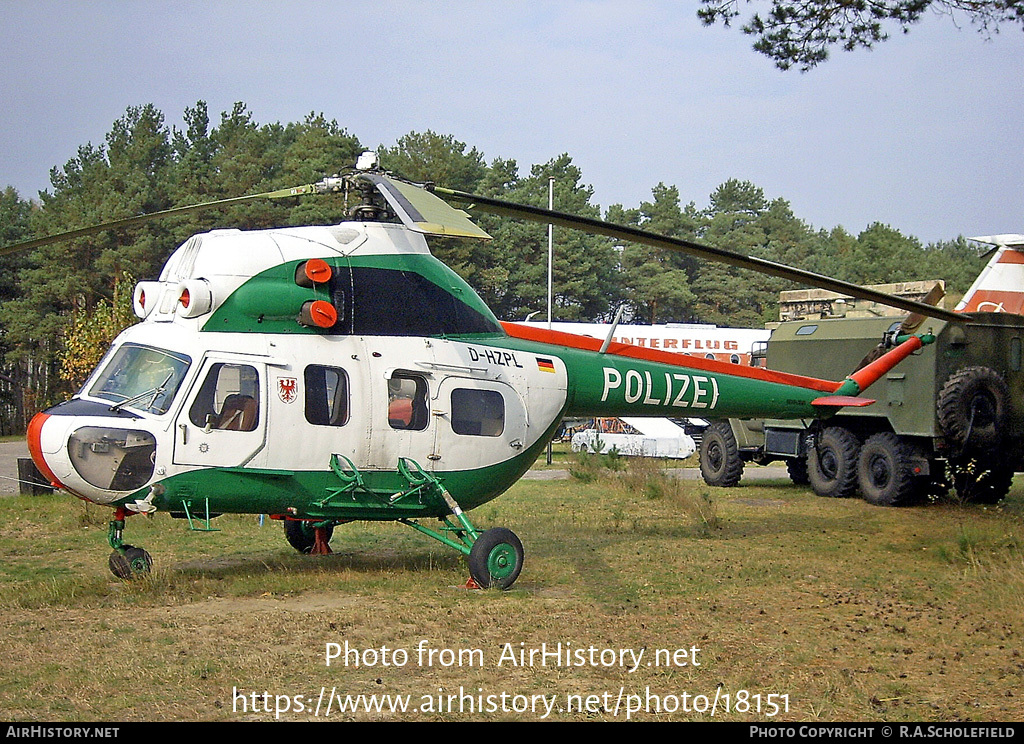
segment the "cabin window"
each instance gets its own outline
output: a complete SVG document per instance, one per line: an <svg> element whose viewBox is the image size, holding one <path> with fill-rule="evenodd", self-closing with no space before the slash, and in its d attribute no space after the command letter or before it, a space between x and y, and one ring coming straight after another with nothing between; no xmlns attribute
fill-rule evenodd
<svg viewBox="0 0 1024 744"><path fill-rule="evenodd" d="M88 394L137 410L161 415L167 411L189 367L191 359L187 356L133 344L123 344L112 356L90 389Z"/></svg>
<svg viewBox="0 0 1024 744"><path fill-rule="evenodd" d="M817 329L819 325L808 325L802 326L798 328L795 335L799 336L810 335L814 333Z"/></svg>
<svg viewBox="0 0 1024 744"><path fill-rule="evenodd" d="M310 365L305 368L304 376L305 388L305 418L310 424L329 426L344 426L349 420L349 389L347 373L343 369L316 365Z"/></svg>
<svg viewBox="0 0 1024 744"><path fill-rule="evenodd" d="M259 380L257 370L251 366L225 363L217 363L212 365L190 409L189 418L194 425L214 429L238 431L252 431L256 429L259 421Z"/></svg>
<svg viewBox="0 0 1024 744"><path fill-rule="evenodd" d="M451 395L451 419L453 431L461 435L495 437L499 436L503 433L505 409L503 396L498 391L471 389L454 389Z"/></svg>
<svg viewBox="0 0 1024 744"><path fill-rule="evenodd" d="M388 381L388 421L391 428L402 430L422 430L427 428L428 418L427 393L427 383L424 377L405 373L394 373Z"/></svg>

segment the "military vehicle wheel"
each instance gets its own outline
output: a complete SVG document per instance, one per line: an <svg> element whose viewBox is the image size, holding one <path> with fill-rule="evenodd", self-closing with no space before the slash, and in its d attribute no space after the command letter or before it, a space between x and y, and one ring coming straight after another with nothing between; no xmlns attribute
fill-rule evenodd
<svg viewBox="0 0 1024 744"><path fill-rule="evenodd" d="M705 429L700 447L699 459L701 475L708 485L719 487L731 487L738 484L742 476L744 464L740 456L737 442L728 421L716 421Z"/></svg>
<svg viewBox="0 0 1024 744"><path fill-rule="evenodd" d="M852 432L840 426L833 426L825 429L818 438L817 442L809 451L807 457L809 482L817 495L827 497L846 498L855 494L857 486L857 464L860 447L860 442Z"/></svg>
<svg viewBox="0 0 1024 744"><path fill-rule="evenodd" d="M913 500L917 485L913 468L913 448L894 433L884 432L870 436L861 448L858 466L858 481L862 496L869 503L880 506L894 506L906 504Z"/></svg>
<svg viewBox="0 0 1024 744"><path fill-rule="evenodd" d="M937 400L937 418L944 433L960 448L984 448L996 446L1001 441L1007 425L1010 395L1007 384L1002 376L991 368L976 366L959 370L950 376L942 387Z"/></svg>
<svg viewBox="0 0 1024 744"><path fill-rule="evenodd" d="M121 550L116 550L111 553L108 561L108 565L112 573L119 578L129 580L150 572L153 563L152 558L146 550L129 545L123 545Z"/></svg>
<svg viewBox="0 0 1024 744"><path fill-rule="evenodd" d="M809 468L806 456L787 460L787 468L788 474L792 482L796 485L805 485L809 484Z"/></svg>
<svg viewBox="0 0 1024 744"><path fill-rule="evenodd" d="M468 559L470 573L474 581L482 588L496 587L505 590L514 583L520 574L524 559L524 550L521 542L514 532L506 528L493 528L482 533L473 544Z"/></svg>
<svg viewBox="0 0 1024 744"><path fill-rule="evenodd" d="M285 536L290 545L300 553L309 554L312 550L316 541L314 528L312 522L292 520L284 520L284 527ZM327 526L325 536L325 542L329 542L333 534L333 526Z"/></svg>

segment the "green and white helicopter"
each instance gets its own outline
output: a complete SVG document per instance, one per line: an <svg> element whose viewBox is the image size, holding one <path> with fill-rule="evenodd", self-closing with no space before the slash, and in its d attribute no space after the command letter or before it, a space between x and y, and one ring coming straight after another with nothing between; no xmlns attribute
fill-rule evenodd
<svg viewBox="0 0 1024 744"><path fill-rule="evenodd" d="M826 418L841 407L870 404L859 393L887 370L930 340L926 333L901 337L884 357L838 383L611 342L614 323L605 341L499 321L466 282L431 254L424 235L488 239L487 235L450 202L505 216L560 225L692 254L938 317L963 320L950 313L782 265L606 222L400 180L380 170L366 155L352 172L301 187L173 209L7 246L6 253L176 214L254 199L273 199L344 191L359 198L342 224L249 231L217 229L191 237L171 255L157 281L142 281L135 289L134 308L141 321L123 332L75 397L34 417L28 429L29 450L39 470L55 488L115 510L109 529L110 569L124 579L151 570L149 553L124 541L126 517L163 511L209 529L209 520L222 513L265 514L282 521L289 544L303 552L326 553L334 527L353 520L398 521L466 555L472 582L481 587L513 585L523 567L523 543L509 528L476 529L465 513L501 495L527 471L566 417L608 416Z"/></svg>

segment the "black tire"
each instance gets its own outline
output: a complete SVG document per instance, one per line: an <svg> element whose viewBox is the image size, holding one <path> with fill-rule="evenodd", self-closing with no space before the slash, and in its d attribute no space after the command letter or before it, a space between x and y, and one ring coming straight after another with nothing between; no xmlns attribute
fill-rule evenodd
<svg viewBox="0 0 1024 744"><path fill-rule="evenodd" d="M809 467L806 457L801 457L790 459L786 462L788 474L792 482L796 485L804 486L809 484Z"/></svg>
<svg viewBox="0 0 1024 744"><path fill-rule="evenodd" d="M853 496L857 488L857 464L860 448L860 442L852 432L840 426L833 426L825 429L818 438L816 444L810 448L807 457L809 482L816 494L823 497L846 498Z"/></svg>
<svg viewBox="0 0 1024 744"><path fill-rule="evenodd" d="M284 520L284 527L285 536L290 545L300 553L309 554L315 545L315 532L311 522L292 520ZM328 543L333 535L333 524L326 528L325 538Z"/></svg>
<svg viewBox="0 0 1024 744"><path fill-rule="evenodd" d="M737 442L728 421L716 421L706 428L701 441L699 457L701 475L708 485L716 487L733 487L739 483L744 469L744 463L740 456Z"/></svg>
<svg viewBox="0 0 1024 744"><path fill-rule="evenodd" d="M506 528L492 528L482 533L473 544L468 559L470 574L476 584L482 588L496 587L502 589L507 589L516 581L522 569L524 558L524 550L521 542L514 532Z"/></svg>
<svg viewBox="0 0 1024 744"><path fill-rule="evenodd" d="M977 366L962 369L951 375L944 384L937 398L937 418L943 432L954 444L962 449L981 449L995 447L1002 441L1008 422L1010 395L1008 386L1002 376L990 368Z"/></svg>
<svg viewBox="0 0 1024 744"><path fill-rule="evenodd" d="M894 433L884 432L870 436L861 448L858 466L858 482L862 496L869 503L880 506L897 506L911 503L918 492L919 479L915 478L914 469L914 448Z"/></svg>
<svg viewBox="0 0 1024 744"><path fill-rule="evenodd" d="M128 545L123 545L121 550L116 550L111 553L108 561L108 565L112 573L123 580L129 580L147 574L151 571L153 561L149 553L143 549Z"/></svg>

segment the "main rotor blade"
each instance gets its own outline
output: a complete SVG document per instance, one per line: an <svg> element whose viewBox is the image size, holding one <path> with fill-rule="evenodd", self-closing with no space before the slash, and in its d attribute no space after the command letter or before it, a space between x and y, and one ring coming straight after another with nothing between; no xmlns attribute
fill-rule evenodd
<svg viewBox="0 0 1024 744"><path fill-rule="evenodd" d="M617 239L671 250L828 290L939 319L956 322L971 322L966 316L920 302L897 297L858 285L771 261L681 239L668 237L631 227L612 224L599 219L583 217L532 206L519 204L435 186L433 191L461 202L466 202L483 211L504 216L548 224L553 224Z"/></svg>
<svg viewBox="0 0 1024 744"><path fill-rule="evenodd" d="M261 199L276 199L314 193L317 189L316 183L285 189L206 202L138 215L52 235L2 247L0 251L0 255L4 255L33 249L42 246L66 241L95 234L107 230L132 226L156 219Z"/></svg>

